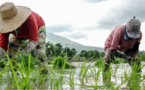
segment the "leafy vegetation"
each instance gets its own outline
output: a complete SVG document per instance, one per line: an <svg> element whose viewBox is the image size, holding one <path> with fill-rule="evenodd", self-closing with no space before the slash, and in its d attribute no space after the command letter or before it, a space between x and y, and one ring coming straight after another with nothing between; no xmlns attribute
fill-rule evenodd
<svg viewBox="0 0 145 90"><path fill-rule="evenodd" d="M143 69L145 65L143 63L142 66L138 68L136 64L134 64L131 68L132 73L129 73L125 71L121 73L117 74L120 70L120 63L126 63L126 60L123 60L119 58L115 58L115 61L111 63L115 66L112 71L110 66L108 73L107 71L106 75L106 82L102 81L102 75L101 73L104 68L103 65L103 58L104 54L103 52L99 52L95 50L85 51L85 50L80 53L81 54L76 55L76 51L75 49L71 49L67 47L63 48L60 44L56 44L54 45L50 43L47 43L46 48L47 55L48 59L53 61L46 62L49 66L48 70L48 74L43 74L39 73L41 72L43 68L37 67L38 61L36 57L35 58L35 53L28 54L24 53L19 54L12 59L7 56L7 58L3 59L1 59L0 63L0 67L2 68L0 71L0 89L11 90L9 89L28 90L35 90L33 89L41 90L45 89L52 90L61 90L65 89L74 90L80 89L81 90L86 89L99 90L118 90L122 89L123 86L125 86L125 90L133 89L134 90L145 89L145 85L144 83L145 79L145 75L143 74L138 73L137 71L141 68ZM83 61L81 65L78 64L74 66L70 63L67 62L71 59L75 59L77 60L81 59ZM139 58L138 56L138 60L144 61L145 59L145 53L141 52ZM90 61L91 60L96 60L95 65L93 62L85 62L86 60ZM115 82L110 82L110 77L113 77L115 80ZM116 83L117 79L121 80L120 83ZM93 63L93 64L98 67L94 67L92 64ZM16 66L18 66L19 67L15 70Z"/></svg>
<svg viewBox="0 0 145 90"><path fill-rule="evenodd" d="M94 65L98 67L102 66L103 62L103 60L97 60L95 64Z"/></svg>
<svg viewBox="0 0 145 90"><path fill-rule="evenodd" d="M99 85L101 72L103 68L103 60L101 56L96 62L96 66L97 65L100 67L98 69L94 68L92 68L91 64L92 63L88 64L85 62L80 66L77 67L80 69L73 68L75 69L70 69L64 70L66 66L67 67L69 68L71 67L66 65L67 61L67 60L62 57L59 56L54 58L54 61L51 62L54 68L49 67L49 73L45 75L42 75L41 76L39 67L30 67L36 64L32 63L38 60L37 59L32 57L31 54L25 55L27 54L23 55L18 55L17 59L16 60L18 61L17 64L19 66L19 70L18 68L16 72L14 69L13 60L8 57L7 58L6 63L10 65L6 65L5 63L5 67L0 71L0 79L1 81L0 88L6 89L10 90L9 89L42 89L57 90L66 88L62 86L69 85L67 89L76 89L75 85L76 86L80 86L79 90L80 89L104 89L109 90L107 89L114 90L120 90L122 86L126 85L126 89L133 89L137 90L140 88L140 84L141 82L142 83L141 87L141 88L145 88L145 86L142 82L144 82L145 80L144 75L141 76L135 72L134 73L136 66L135 64L133 69L131 70L134 71L130 74L126 74L126 72L123 73L121 77L122 79L121 83L118 84L109 82L109 78L110 76L115 77L119 76L116 74L118 70L119 67L118 66L119 64L115 66L115 68L112 72L111 70L106 74L107 82L102 85ZM75 80L77 79L79 82L81 82L76 84ZM17 73L18 72L21 74L17 75ZM25 61L26 61L28 62L24 64ZM76 77L77 73L78 75L76 79ZM8 73L11 71L11 74ZM143 57L145 56L143 55L142 55ZM20 61L23 60L25 60L24 61ZM68 74L69 78L67 76ZM143 65L142 68L144 67ZM109 72L109 76L108 74Z"/></svg>
<svg viewBox="0 0 145 90"><path fill-rule="evenodd" d="M77 57L77 60L83 59L88 60L94 60L99 58L101 56L102 57L106 54L104 52L100 52L96 50L90 50L86 51L88 50L83 50L78 54L77 55L77 50L75 48L63 47L62 46L60 43L56 43L55 45L52 43L48 41L46 44L46 54L48 59L53 59L55 57L59 56L63 57L67 56L68 58L68 60L70 60L74 59L74 61Z"/></svg>
<svg viewBox="0 0 145 90"><path fill-rule="evenodd" d="M67 47L63 48L61 44L58 43L54 45L53 43L49 42L47 42L46 45L46 54L48 59L53 59L53 57L62 56L60 57L65 57L66 56L70 59L71 59L76 55L77 51L73 48L71 49Z"/></svg>
<svg viewBox="0 0 145 90"><path fill-rule="evenodd" d="M54 68L63 68L64 65L64 68L68 69L71 68L75 68L75 67L67 62L66 61L66 60L59 56L55 58L54 59L53 63L52 63Z"/></svg>
<svg viewBox="0 0 145 90"><path fill-rule="evenodd" d="M6 65L6 60L5 59L1 59L0 62L0 68L4 68Z"/></svg>
<svg viewBox="0 0 145 90"><path fill-rule="evenodd" d="M28 61L29 57L29 54L25 53L23 53L16 55L14 58L14 60L18 63L23 63L24 67L27 68L28 67L29 59ZM37 65L39 63L37 58L32 56L31 57L32 61L33 60L30 64L30 68L34 68L36 64Z"/></svg>

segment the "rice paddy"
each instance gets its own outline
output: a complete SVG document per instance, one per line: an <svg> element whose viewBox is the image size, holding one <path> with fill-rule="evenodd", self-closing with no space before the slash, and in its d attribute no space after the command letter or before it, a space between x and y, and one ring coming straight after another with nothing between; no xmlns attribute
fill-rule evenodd
<svg viewBox="0 0 145 90"><path fill-rule="evenodd" d="M132 72L131 66L127 63L111 64L111 70L107 74L108 77L110 72L110 74L111 78L108 84L103 82L102 71L102 65L104 65L100 63L100 67L95 65L96 62L74 62L68 63L74 67L65 68L66 64L64 64L68 61L63 62L62 66L60 67L54 67L53 61L52 63L48 65L48 74L40 74L41 70L42 69L37 66L37 64L33 67L31 67L32 63L35 59L30 56L32 55L29 55L27 61L28 59L28 65L25 65L24 61L17 63L18 67L16 71L12 63L13 63L13 60L7 57L8 59L4 68L1 68L0 75L0 89L3 90L10 90L14 89L23 90L144 90L145 88L145 67L144 69L145 62L141 62L142 71L140 75L138 73ZM21 57L22 61L23 60L25 58Z"/></svg>

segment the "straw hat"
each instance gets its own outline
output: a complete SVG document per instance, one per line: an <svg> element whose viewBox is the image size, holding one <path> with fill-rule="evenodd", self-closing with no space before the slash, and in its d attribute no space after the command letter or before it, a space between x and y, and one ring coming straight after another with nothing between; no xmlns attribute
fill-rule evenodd
<svg viewBox="0 0 145 90"><path fill-rule="evenodd" d="M5 33L13 31L23 24L29 16L30 15L32 11L27 7L23 6L16 6L12 3L11 2L7 2L3 4L0 6L0 33Z"/></svg>

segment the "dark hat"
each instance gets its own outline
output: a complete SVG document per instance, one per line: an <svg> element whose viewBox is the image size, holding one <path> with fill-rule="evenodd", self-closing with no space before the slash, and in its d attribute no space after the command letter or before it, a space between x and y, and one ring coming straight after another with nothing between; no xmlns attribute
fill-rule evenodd
<svg viewBox="0 0 145 90"><path fill-rule="evenodd" d="M131 18L128 23L126 25L126 30L128 37L133 38L139 38L140 36L140 30L141 24L140 20L137 19L136 20L134 16L132 20Z"/></svg>

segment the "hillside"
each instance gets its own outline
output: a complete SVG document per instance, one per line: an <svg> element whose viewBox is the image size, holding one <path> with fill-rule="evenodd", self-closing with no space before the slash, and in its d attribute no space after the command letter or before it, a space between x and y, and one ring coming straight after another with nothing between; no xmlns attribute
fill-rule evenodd
<svg viewBox="0 0 145 90"><path fill-rule="evenodd" d="M75 48L79 54L82 50L98 50L99 52L103 52L103 48L90 46L86 46L75 42L61 36L50 33L47 33L47 41L50 41L55 44L58 43L59 43L64 47L66 47Z"/></svg>

